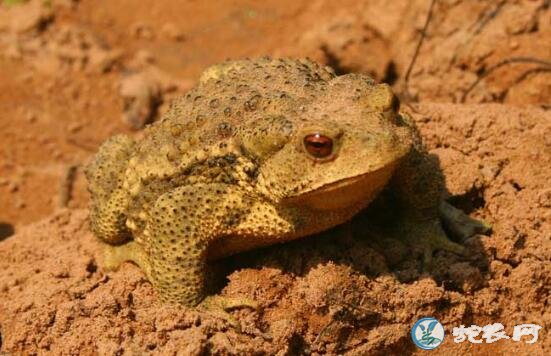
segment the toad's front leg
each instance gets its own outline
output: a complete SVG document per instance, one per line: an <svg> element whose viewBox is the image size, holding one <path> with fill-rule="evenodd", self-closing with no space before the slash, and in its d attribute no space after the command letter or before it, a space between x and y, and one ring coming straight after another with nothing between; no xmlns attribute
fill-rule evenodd
<svg viewBox="0 0 551 356"><path fill-rule="evenodd" d="M433 251L439 249L461 254L465 253L465 247L449 239L443 225L462 241L468 237L478 233L486 233L491 229L488 224L471 218L442 200L442 191L444 187L442 174L437 162L429 158L419 141L414 146L411 152L404 159L398 167L392 182L392 187L396 194L401 208L395 229L399 237L405 239L410 243L421 247L424 252L424 267L430 269Z"/></svg>
<svg viewBox="0 0 551 356"><path fill-rule="evenodd" d="M149 265L149 278L163 302L195 306L205 299L204 289L209 245L218 238L224 235L236 221L235 216L244 213L238 209L245 206L242 195L232 192L232 187L224 184L198 184L178 188L160 196L151 212L147 227L147 250ZM208 298L207 309L220 309L218 315L226 309L242 306L256 307L256 303L243 299L217 297L218 303L212 303L212 298Z"/></svg>

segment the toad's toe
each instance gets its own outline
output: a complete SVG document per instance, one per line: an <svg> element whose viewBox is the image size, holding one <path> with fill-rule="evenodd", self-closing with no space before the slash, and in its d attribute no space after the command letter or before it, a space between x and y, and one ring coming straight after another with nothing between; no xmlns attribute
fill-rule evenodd
<svg viewBox="0 0 551 356"><path fill-rule="evenodd" d="M492 226L484 221L480 220L474 219L469 216L462 211L454 207L450 204L444 201L440 205L439 210L440 216L443 224L450 232L452 234L463 241L472 236L478 234L488 234L491 230Z"/></svg>
<svg viewBox="0 0 551 356"><path fill-rule="evenodd" d="M231 326L238 330L241 330L241 325L229 312L230 310L242 308L249 308L255 310L259 309L258 303L255 301L247 298L216 296L208 296L198 306L198 310L203 310L221 318L229 322Z"/></svg>

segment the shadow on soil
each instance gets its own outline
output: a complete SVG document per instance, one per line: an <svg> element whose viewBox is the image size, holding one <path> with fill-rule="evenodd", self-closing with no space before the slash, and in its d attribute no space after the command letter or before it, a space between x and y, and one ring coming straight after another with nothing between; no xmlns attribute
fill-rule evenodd
<svg viewBox="0 0 551 356"><path fill-rule="evenodd" d="M409 284L428 276L446 290L469 294L484 287L489 274L489 262L482 245L482 240L489 236L475 235L464 241L454 240L468 248L464 256L445 251L434 251L431 268L423 267L423 250L418 246L409 246L402 240L394 238L389 232L400 220L400 208L395 195L389 190L383 192L366 210L360 213L350 222L317 235L278 245L239 254L215 263L213 268L224 273L215 273L216 279L210 287L210 293L217 293L227 282L227 276L237 269L270 267L299 276L306 276L312 268L331 262L347 266L369 278L374 278L386 274L392 275L401 283ZM484 207L483 191L477 190L461 196L452 196L447 199L450 203L468 213ZM399 350L408 354L414 352L415 348L408 338L395 345L388 345L387 351ZM438 312L444 313L453 306L444 301L437 306ZM378 325L376 320L373 325L364 325L368 330ZM464 317L467 323L471 317L467 313ZM453 242L454 237L448 234Z"/></svg>
<svg viewBox="0 0 551 356"><path fill-rule="evenodd" d="M15 231L13 226L11 224L0 222L0 241L2 241L9 237L9 236L13 235Z"/></svg>

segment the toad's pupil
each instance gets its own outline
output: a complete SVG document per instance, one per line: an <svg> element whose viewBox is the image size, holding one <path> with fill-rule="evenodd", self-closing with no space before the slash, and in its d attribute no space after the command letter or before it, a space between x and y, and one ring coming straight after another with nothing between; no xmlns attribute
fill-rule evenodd
<svg viewBox="0 0 551 356"><path fill-rule="evenodd" d="M333 149L333 143L332 139L319 133L314 133L308 135L304 137L304 144L306 149L309 154L317 158L324 158L328 156L332 153Z"/></svg>

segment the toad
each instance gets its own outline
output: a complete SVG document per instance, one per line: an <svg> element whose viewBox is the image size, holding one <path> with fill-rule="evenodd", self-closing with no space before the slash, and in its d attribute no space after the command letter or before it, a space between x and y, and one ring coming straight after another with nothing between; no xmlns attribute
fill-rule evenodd
<svg viewBox="0 0 551 356"><path fill-rule="evenodd" d="M407 218L404 239L411 239L424 245L429 257L436 248L462 254L464 247L448 239L442 222L463 237L488 230L486 223L472 219L442 200L442 180L435 162L428 158L417 129L408 115L400 112L398 101L388 84L377 84L370 77L360 74L335 75L333 70L308 60L262 58L258 59L229 61L209 68L203 73L196 87L175 101L161 119L145 129L139 141L123 135L113 136L103 144L86 171L91 197L91 229L106 246L106 266L114 268L124 261L132 261L139 265L163 301L195 306L204 299L205 271L208 261L247 250L309 236L346 222L363 209L386 187L394 191Z"/></svg>

